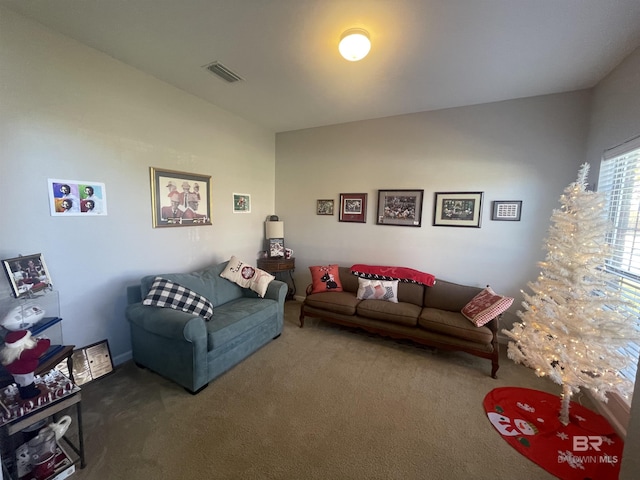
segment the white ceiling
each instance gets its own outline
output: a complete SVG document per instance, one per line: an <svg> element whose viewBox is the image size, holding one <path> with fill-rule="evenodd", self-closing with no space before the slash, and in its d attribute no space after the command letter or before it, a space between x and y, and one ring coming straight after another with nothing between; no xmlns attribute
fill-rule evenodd
<svg viewBox="0 0 640 480"><path fill-rule="evenodd" d="M640 44L640 0L53 0L0 0L0 4L220 107L277 132L408 113L575 90L594 86ZM373 42L370 55L360 62L350 63L340 57L336 48L341 32L354 26L367 29ZM218 60L245 80L230 85L201 67Z"/></svg>

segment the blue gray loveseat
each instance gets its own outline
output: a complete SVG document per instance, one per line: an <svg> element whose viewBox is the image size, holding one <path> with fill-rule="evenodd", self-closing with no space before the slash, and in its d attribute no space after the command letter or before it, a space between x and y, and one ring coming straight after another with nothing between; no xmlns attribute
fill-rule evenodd
<svg viewBox="0 0 640 480"><path fill-rule="evenodd" d="M135 362L181 385L191 393L197 393L211 381L281 334L283 326L284 306L287 284L273 279L269 284L263 299L248 288L244 288L229 280L219 277L229 262L224 262L196 272L152 275L143 277L140 285L127 287L128 305L125 314L130 324L133 356ZM209 300L214 306L214 315L208 322L201 316L169 308L143 305L143 301L158 276L187 288Z"/></svg>

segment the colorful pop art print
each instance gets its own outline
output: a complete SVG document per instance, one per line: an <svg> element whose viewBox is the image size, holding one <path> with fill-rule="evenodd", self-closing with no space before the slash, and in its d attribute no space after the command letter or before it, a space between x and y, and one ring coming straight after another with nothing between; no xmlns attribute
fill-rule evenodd
<svg viewBox="0 0 640 480"><path fill-rule="evenodd" d="M51 216L107 216L107 210L106 188L104 182L52 179L48 179L48 187Z"/></svg>

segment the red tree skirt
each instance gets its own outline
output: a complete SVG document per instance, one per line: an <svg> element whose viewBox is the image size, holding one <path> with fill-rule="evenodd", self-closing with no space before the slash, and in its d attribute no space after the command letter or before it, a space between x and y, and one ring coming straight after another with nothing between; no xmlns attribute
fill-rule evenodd
<svg viewBox="0 0 640 480"><path fill-rule="evenodd" d="M609 479L617 479L622 458L623 442L604 417L574 402L570 404L570 423L565 427L558 419L561 406L561 398L545 392L523 388L504 387L495 389L488 393L483 402L484 408L491 423L507 442L522 454L552 474L564 480Z"/></svg>

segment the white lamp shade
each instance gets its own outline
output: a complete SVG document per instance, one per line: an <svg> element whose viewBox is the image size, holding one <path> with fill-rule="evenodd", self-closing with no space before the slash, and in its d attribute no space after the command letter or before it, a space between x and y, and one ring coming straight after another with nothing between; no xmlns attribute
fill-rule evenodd
<svg viewBox="0 0 640 480"><path fill-rule="evenodd" d="M267 239L274 238L284 238L284 222L280 221L266 221L265 224L265 231Z"/></svg>
<svg viewBox="0 0 640 480"><path fill-rule="evenodd" d="M353 28L355 29L350 29L343 33L339 45L339 52L347 61L358 61L364 58L369 52L371 47L371 43L367 32L363 29Z"/></svg>

